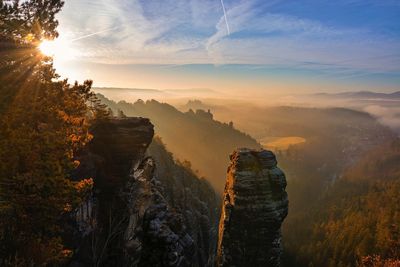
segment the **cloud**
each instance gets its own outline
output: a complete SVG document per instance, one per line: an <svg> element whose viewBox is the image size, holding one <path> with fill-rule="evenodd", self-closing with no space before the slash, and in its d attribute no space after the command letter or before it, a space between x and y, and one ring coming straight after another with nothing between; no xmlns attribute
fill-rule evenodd
<svg viewBox="0 0 400 267"><path fill-rule="evenodd" d="M124 64L131 63L189 63L176 56L182 53L187 56L187 51L192 50L194 58L207 57L206 53L199 54L195 50L204 45L205 37L198 34L190 34L191 27L196 27L200 29L207 29L208 25L204 21L210 22L210 19L204 19L206 9L199 11L198 7L204 7L204 1L135 1L120 0L122 1L102 0L98 1L94 4L83 1L69 0L60 16L60 28L61 36L73 39L99 32L100 33L76 41L72 44L77 50L81 51L80 55L82 60L93 62ZM207 62L206 58L201 58L200 61ZM189 55L188 60L194 60Z"/></svg>
<svg viewBox="0 0 400 267"><path fill-rule="evenodd" d="M218 0L166 0L162 1L128 0L100 0L96 1L68 0L60 17L61 34L71 39L97 32L102 32L89 38L79 40L73 43L74 50L81 51L80 56L83 61L119 64L201 64L210 63L218 65L223 64L253 64L317 70L324 75L340 76L344 78L383 72L400 73L400 39L395 36L387 36L364 27L348 26L344 24L321 20L318 16L303 17L287 8L282 1L264 1L260 0L224 1L231 33L228 37L222 8ZM354 5L358 1L340 0L337 5ZM371 5L377 5L378 1L369 1ZM325 5L334 5L329 1L325 1ZM337 20L341 19L338 14Z"/></svg>
<svg viewBox="0 0 400 267"><path fill-rule="evenodd" d="M353 28L344 28L328 26L318 21L284 14L265 12L261 14L252 1L246 1L228 10L228 15L231 26L232 37L227 35L222 16L216 26L216 32L208 39L207 46L208 53L215 63L255 64L278 65L290 67L320 69L322 65L325 70L333 70L335 74L343 73L353 75L361 71L365 73L386 71L391 72L400 72L400 55L398 51L400 47L399 40L394 40L372 33L365 29Z"/></svg>
<svg viewBox="0 0 400 267"><path fill-rule="evenodd" d="M376 105L372 105L364 108L364 110L377 118L382 124L387 126L399 132L400 134L400 108L398 107L384 107Z"/></svg>

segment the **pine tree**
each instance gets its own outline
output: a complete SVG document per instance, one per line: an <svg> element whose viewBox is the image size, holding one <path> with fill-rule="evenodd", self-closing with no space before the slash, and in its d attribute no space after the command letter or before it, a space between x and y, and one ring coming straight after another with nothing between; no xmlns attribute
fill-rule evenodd
<svg viewBox="0 0 400 267"><path fill-rule="evenodd" d="M61 218L79 204L87 187L93 185L90 179L75 184L67 178L76 164L73 155L93 138L88 131L93 119L107 117L107 113L91 91L92 81L87 81L83 84L70 85L67 80L60 80L52 65L52 59L41 54L37 48L41 41L58 37L57 29L58 23L54 16L62 9L63 0L49 0L9 1L0 0L0 219L0 265L58 265L71 254L63 245L61 237L62 229Z"/></svg>

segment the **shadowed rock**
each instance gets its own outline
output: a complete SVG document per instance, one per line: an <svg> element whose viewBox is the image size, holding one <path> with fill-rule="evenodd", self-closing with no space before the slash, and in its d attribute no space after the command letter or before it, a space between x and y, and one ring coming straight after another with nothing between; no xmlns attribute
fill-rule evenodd
<svg viewBox="0 0 400 267"><path fill-rule="evenodd" d="M217 266L280 266L281 244L281 225L288 212L288 198L285 190L286 182L284 173L278 168L275 156L272 152L264 150L260 151L245 149L239 149L230 156L231 163L228 169L226 184L223 196L223 202L219 228L219 233L217 257Z"/></svg>
<svg viewBox="0 0 400 267"><path fill-rule="evenodd" d="M154 133L153 126L147 118L113 118L96 125L93 130L94 139L81 154L78 159L81 163L72 175L75 180L90 177L94 179L94 188L87 198L71 217L71 221L66 232L67 245L75 252L68 266L109 266L200 267L211 266L214 262L215 246L210 245L215 239L216 233L217 211L215 193L207 183L199 178L189 169L176 163L171 155L162 144L154 141L149 149Z"/></svg>

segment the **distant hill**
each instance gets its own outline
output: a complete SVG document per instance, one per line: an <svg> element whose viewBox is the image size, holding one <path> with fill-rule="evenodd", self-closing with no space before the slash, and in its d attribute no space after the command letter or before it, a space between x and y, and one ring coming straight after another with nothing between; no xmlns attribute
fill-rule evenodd
<svg viewBox="0 0 400 267"><path fill-rule="evenodd" d="M161 99L165 100L170 99L189 99L195 97L217 97L221 95L220 92L211 89L205 88L194 88L178 89L170 88L172 89L133 88L106 87L105 87L94 87L93 90L95 92L118 101L122 100L135 101L138 99L148 100L153 99Z"/></svg>
<svg viewBox="0 0 400 267"><path fill-rule="evenodd" d="M372 115L379 120L379 122L391 128L400 134L400 91L389 93L382 93L366 91L360 91L358 92L345 92L328 94L330 93L323 93L292 96L291 100L291 104L297 105L321 107L343 107L365 111Z"/></svg>
<svg viewBox="0 0 400 267"><path fill-rule="evenodd" d="M127 88L121 87L123 88L117 87L94 87L93 90L122 90L126 91L143 92L149 92L160 93L164 91L157 89L152 89L134 88Z"/></svg>
<svg viewBox="0 0 400 267"><path fill-rule="evenodd" d="M211 112L202 109L190 110L187 112L181 112L171 105L153 100L145 101L139 100L134 103L128 103L124 101L118 102L112 101L101 95L98 95L99 99L105 104L113 110L116 115L121 110L126 116L139 116L149 118L154 125L156 134L160 136L164 142L175 156L182 161L187 160L191 162L192 168L199 171L200 175L205 176L217 191L222 192L225 182L226 169L229 162L229 156L232 151L240 147L261 148L260 144L254 139L248 135L236 129L232 125L214 120Z"/></svg>
<svg viewBox="0 0 400 267"><path fill-rule="evenodd" d="M395 92L391 93L380 93L368 91L359 91L357 92L347 92L330 94L326 93L321 93L313 94L312 96L318 97L329 98L335 98L356 99L360 99L358 100L367 99L389 99L387 100L399 99L400 101L400 91Z"/></svg>

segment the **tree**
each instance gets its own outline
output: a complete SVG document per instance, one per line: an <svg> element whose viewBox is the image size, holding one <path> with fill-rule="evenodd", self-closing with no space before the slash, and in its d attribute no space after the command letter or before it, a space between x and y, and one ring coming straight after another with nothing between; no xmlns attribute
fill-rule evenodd
<svg viewBox="0 0 400 267"><path fill-rule="evenodd" d="M124 113L123 111L118 109L117 116L119 118L126 118L127 117Z"/></svg>
<svg viewBox="0 0 400 267"><path fill-rule="evenodd" d="M23 94L26 89L39 78L48 81L56 77L56 75L52 67L51 58L45 57L39 53L37 47L40 42L45 39L55 39L58 35L56 29L58 25L55 15L59 12L63 5L63 1L59 0L43 1L45 0L19 1L8 1L0 0L0 78L2 82L0 86L0 112L5 110L13 101L19 93Z"/></svg>
<svg viewBox="0 0 400 267"><path fill-rule="evenodd" d="M61 238L62 228L61 218L76 207L80 202L88 188L92 186L91 179L76 183L68 179L70 171L79 163L74 160L74 155L91 140L92 136L89 132L90 125L95 119L107 117L107 113L91 91L92 81L87 81L82 84L70 85L67 80L60 80L53 67L51 58L41 54L37 47L39 43L45 39L52 39L58 36L56 29L58 25L55 15L62 9L63 0L48 0L8 1L0 0L0 219L0 265L58 265L72 253L65 249Z"/></svg>

